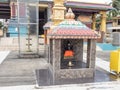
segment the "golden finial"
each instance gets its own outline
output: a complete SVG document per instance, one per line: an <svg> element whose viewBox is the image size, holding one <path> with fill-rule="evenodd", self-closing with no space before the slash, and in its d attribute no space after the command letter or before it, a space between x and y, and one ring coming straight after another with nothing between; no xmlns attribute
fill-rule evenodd
<svg viewBox="0 0 120 90"><path fill-rule="evenodd" d="M75 14L73 12L71 8L69 8L68 11L65 16L66 19L74 19L75 18Z"/></svg>

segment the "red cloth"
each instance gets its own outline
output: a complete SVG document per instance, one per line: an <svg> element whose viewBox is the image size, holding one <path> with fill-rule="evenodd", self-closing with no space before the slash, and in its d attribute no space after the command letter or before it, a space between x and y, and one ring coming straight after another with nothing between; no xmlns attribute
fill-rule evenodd
<svg viewBox="0 0 120 90"><path fill-rule="evenodd" d="M74 52L71 50L66 50L64 54L64 57L73 57Z"/></svg>

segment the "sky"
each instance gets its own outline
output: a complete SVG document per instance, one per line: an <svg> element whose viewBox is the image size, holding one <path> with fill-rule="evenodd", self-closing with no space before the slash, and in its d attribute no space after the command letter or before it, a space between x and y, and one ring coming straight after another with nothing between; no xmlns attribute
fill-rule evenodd
<svg viewBox="0 0 120 90"><path fill-rule="evenodd" d="M0 21L3 21L3 19L0 19Z"/></svg>

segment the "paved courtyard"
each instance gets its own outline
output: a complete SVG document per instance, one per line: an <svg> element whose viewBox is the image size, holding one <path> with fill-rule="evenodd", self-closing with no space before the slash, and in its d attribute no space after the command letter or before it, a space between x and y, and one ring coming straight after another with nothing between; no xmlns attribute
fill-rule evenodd
<svg viewBox="0 0 120 90"><path fill-rule="evenodd" d="M9 51L6 51L6 55L7 53L8 55L5 60L0 64L0 86L8 86L25 85L35 85L36 83L36 79L35 70L38 69L46 69L48 66L48 64L44 57L28 59L22 59L18 58L18 53L17 51L13 51L9 52L9 55L8 52ZM110 74L109 67L109 63L108 61L109 57L106 57L106 60L103 60L99 58L95 58L97 59L96 66L96 76L94 81L97 82L101 82L112 81L116 80L116 77L114 75ZM104 53L98 51L97 54L98 57L100 53L101 56L102 56L101 54L108 55L108 52L102 52ZM85 54L84 52L84 56L85 58ZM89 82L88 80L87 82Z"/></svg>
<svg viewBox="0 0 120 90"><path fill-rule="evenodd" d="M35 71L36 69L40 69L45 68L47 67L47 63L45 59L44 58L32 59L20 59L19 60L17 51L13 51L15 52L10 52L6 59L0 64L0 86L8 86L23 85L32 85L36 84Z"/></svg>
<svg viewBox="0 0 120 90"><path fill-rule="evenodd" d="M32 58L22 59L18 58L18 51L14 50L14 51L11 50L7 51L3 50L5 51L0 51L0 90L34 90L36 85L36 77L35 70L38 69L46 69L48 66L47 60L42 56L39 58ZM59 89L66 90L74 89L77 90L79 89L84 90L117 90L119 89L116 89L120 87L120 82L115 75L111 74L109 69L109 65L110 53L109 51L105 51L99 50L97 48L96 59L96 77L94 78L94 82L90 82L88 81L85 83L76 84L59 86L60 85L56 86L46 87L42 87L43 90L49 90L47 89L56 90L56 89L59 90ZM84 59L86 56L86 50L84 53ZM43 51L42 50L41 55L43 55Z"/></svg>

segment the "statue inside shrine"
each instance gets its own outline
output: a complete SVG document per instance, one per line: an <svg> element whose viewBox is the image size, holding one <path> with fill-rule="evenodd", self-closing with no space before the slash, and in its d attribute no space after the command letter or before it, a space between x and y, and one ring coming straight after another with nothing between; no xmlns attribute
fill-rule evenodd
<svg viewBox="0 0 120 90"><path fill-rule="evenodd" d="M68 42L66 47L65 48L64 59L69 61L68 64L68 66L73 66L72 61L74 57L73 47L72 46L70 42Z"/></svg>

